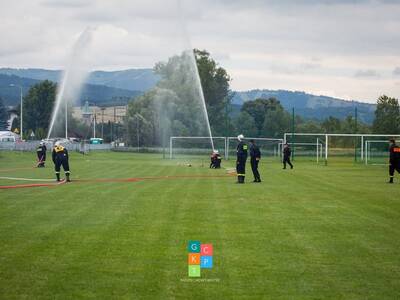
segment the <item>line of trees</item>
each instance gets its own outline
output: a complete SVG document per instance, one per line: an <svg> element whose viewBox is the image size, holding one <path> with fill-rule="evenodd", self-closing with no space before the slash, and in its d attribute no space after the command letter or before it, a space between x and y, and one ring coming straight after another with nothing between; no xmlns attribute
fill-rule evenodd
<svg viewBox="0 0 400 300"><path fill-rule="evenodd" d="M122 126L118 128L118 135L130 146L159 146L168 142L170 136L208 136L207 125L203 104L200 100L203 94L213 136L234 136L240 133L254 137L282 137L284 132L290 132L294 126L296 132L325 133L369 133L400 134L400 109L398 100L384 95L377 100L377 107L373 124L369 125L356 121L352 110L344 120L330 117L322 121L304 119L296 115L293 125L292 115L284 109L277 98L257 99L245 102L239 111L235 111L232 102L233 94L230 88L231 78L225 69L219 66L207 51L194 49L194 57L188 52L172 57L166 62L158 62L153 70L162 78L155 87L141 96L131 99L128 104L127 113ZM46 80L31 87L23 100L25 137L33 130L37 138L44 138L47 132L56 94L57 84ZM82 138L90 137L91 128L70 116L69 127L70 135ZM116 127L109 123L103 125L106 142L116 139ZM7 127L7 112L0 98L0 129ZM13 121L12 130L19 127L19 118ZM199 80L202 87L202 92L198 87ZM21 111L17 106L16 111Z"/></svg>

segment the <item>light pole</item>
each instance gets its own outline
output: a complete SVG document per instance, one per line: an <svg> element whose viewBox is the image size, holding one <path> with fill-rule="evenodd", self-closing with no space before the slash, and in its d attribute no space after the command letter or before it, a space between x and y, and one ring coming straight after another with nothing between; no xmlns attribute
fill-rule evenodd
<svg viewBox="0 0 400 300"><path fill-rule="evenodd" d="M20 89L20 130L21 140L23 140L23 95L22 86L20 85L14 84L10 84L11 87L19 87Z"/></svg>

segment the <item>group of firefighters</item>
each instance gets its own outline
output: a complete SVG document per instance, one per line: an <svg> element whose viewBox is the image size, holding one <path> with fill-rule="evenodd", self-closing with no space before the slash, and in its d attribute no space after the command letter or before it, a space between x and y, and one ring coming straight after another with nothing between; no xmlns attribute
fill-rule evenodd
<svg viewBox="0 0 400 300"><path fill-rule="evenodd" d="M248 144L244 142L244 137L241 133L237 138L238 139L237 152L236 168L237 178L237 183L243 184L245 181L245 169L246 163L248 156L248 150L250 150L250 157L250 162L254 178L253 182L257 183L261 182L261 178L258 169L258 165L261 158L261 152L254 139L250 139L250 149L249 148ZM388 183L393 183L394 175L395 170L400 174L400 147L396 145L395 139L390 139L390 146L389 150L390 154L389 165L389 174L390 178ZM289 144L285 143L283 147L283 169L286 169L287 163L293 170L293 165L291 161L291 150ZM217 156L219 160L218 167L220 167L221 161L218 151L214 151L211 157L210 169L213 164L213 162Z"/></svg>
<svg viewBox="0 0 400 300"><path fill-rule="evenodd" d="M52 152L52 160L54 164L55 168L55 172L57 181L59 182L61 181L60 176L61 165L62 166L65 174L65 181L70 183L70 177L69 160L68 151L58 140L54 145ZM44 142L41 142L37 148L37 158L38 160L37 167L42 168L40 167L45 167L46 156L47 148Z"/></svg>
<svg viewBox="0 0 400 300"><path fill-rule="evenodd" d="M261 158L261 152L254 139L250 139L250 150L248 145L244 140L244 137L241 133L238 137L236 168L237 176L237 183L243 184L245 181L245 168L249 149L250 151L250 161L255 183L261 183L261 178L258 169L258 165ZM58 140L54 145L52 152L52 160L54 164L56 177L57 181L61 181L60 176L61 165L62 166L65 174L65 181L70 183L70 175L68 151ZM400 174L400 147L396 143L394 139L390 139L390 143L389 176L390 176L389 183L393 183L394 173L396 170ZM38 160L37 167L41 168L45 166L47 147L42 141L37 149L37 156ZM283 169L286 169L287 163L293 170L293 165L290 160L291 154L291 150L288 143L285 143L283 149ZM221 167L221 157L218 150L214 150L211 156L210 168L215 168L217 169Z"/></svg>
<svg viewBox="0 0 400 300"><path fill-rule="evenodd" d="M242 184L245 182L245 168L248 155L248 144L244 142L244 137L241 133L237 138L238 139L237 152L236 168L237 176L237 183ZM253 174L254 178L253 182L257 183L261 183L261 178L258 170L258 166L261 158L261 152L254 139L250 139L250 161ZM289 164L290 168L293 169L293 165L290 160L291 152L289 145L285 142L283 149L283 169L286 169L286 164Z"/></svg>

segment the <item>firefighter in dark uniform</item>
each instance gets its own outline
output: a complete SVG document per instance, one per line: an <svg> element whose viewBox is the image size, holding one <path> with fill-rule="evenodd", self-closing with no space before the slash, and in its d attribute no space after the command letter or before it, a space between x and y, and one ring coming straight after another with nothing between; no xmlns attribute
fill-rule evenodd
<svg viewBox="0 0 400 300"><path fill-rule="evenodd" d="M66 148L62 146L60 142L58 141L57 141L53 149L52 154L52 159L55 165L55 172L57 180L58 181L60 181L60 167L62 166L64 170L67 182L70 182L70 178L69 161L68 152Z"/></svg>
<svg viewBox="0 0 400 300"><path fill-rule="evenodd" d="M245 177L245 167L248 153L248 145L243 141L244 137L241 133L237 138L239 142L237 148L237 155L236 168L238 180L237 183L244 183Z"/></svg>
<svg viewBox="0 0 400 300"><path fill-rule="evenodd" d="M210 168L214 168L217 169L221 168L221 157L218 150L214 150L211 156Z"/></svg>
<svg viewBox="0 0 400 300"><path fill-rule="evenodd" d="M390 178L389 183L393 183L395 169L399 174L400 172L400 148L396 143L394 139L391 139L390 141L390 145L389 152L390 150L389 169L389 174Z"/></svg>
<svg viewBox="0 0 400 300"><path fill-rule="evenodd" d="M251 166L254 177L254 181L252 182L261 182L260 175L258 171L258 165L261 158L261 153L259 147L258 147L253 139L251 139L250 142L251 143L250 148Z"/></svg>
<svg viewBox="0 0 400 300"><path fill-rule="evenodd" d="M37 158L38 160L37 167L45 167L46 155L47 148L44 143L45 142L40 142L39 146L37 148Z"/></svg>
<svg viewBox="0 0 400 300"><path fill-rule="evenodd" d="M288 144L289 143L285 143L284 145L283 152L283 169L286 169L286 163L290 165L291 169L293 169L293 166L290 160L291 152L291 150Z"/></svg>

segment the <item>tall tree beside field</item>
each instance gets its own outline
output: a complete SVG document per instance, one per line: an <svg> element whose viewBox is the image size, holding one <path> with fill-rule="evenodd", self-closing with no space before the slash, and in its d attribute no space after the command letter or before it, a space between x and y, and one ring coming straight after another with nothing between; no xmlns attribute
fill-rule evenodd
<svg viewBox="0 0 400 300"><path fill-rule="evenodd" d="M8 115L7 110L3 102L2 98L0 98L0 131L6 130L8 126Z"/></svg>
<svg viewBox="0 0 400 300"><path fill-rule="evenodd" d="M383 95L378 98L377 103L377 107L375 113L375 119L373 123L373 129L374 133L389 134L396 134L400 133L400 109L398 99L393 98Z"/></svg>
<svg viewBox="0 0 400 300"><path fill-rule="evenodd" d="M32 86L23 100L24 132L31 130L36 133L38 131L42 133L47 132L55 100L56 94L56 84L50 81L46 80L33 86ZM39 138L43 138L43 136L36 136Z"/></svg>
<svg viewBox="0 0 400 300"><path fill-rule="evenodd" d="M210 57L210 53L205 50L194 49L197 66L208 112L210 124L212 128L213 135L224 135L228 129L227 121L229 109L227 108L231 105L231 100L229 86L231 79L226 70L218 65L216 61ZM225 119L225 122L221 121Z"/></svg>

